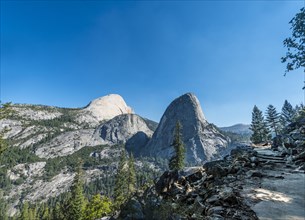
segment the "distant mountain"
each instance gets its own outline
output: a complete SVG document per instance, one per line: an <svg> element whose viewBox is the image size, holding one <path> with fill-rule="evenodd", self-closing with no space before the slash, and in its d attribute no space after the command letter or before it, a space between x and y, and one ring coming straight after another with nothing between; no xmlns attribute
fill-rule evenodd
<svg viewBox="0 0 305 220"><path fill-rule="evenodd" d="M239 134L250 134L253 132L250 129L250 125L244 124L238 123L240 124L231 125L233 126L224 127L220 127L220 130L227 132L229 132Z"/></svg>

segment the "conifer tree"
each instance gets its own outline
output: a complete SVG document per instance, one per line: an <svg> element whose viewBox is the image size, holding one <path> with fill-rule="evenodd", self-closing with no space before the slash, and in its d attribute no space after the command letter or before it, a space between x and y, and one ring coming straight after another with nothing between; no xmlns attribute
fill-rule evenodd
<svg viewBox="0 0 305 220"><path fill-rule="evenodd" d="M278 135L280 130L280 117L279 113L277 113L276 109L273 105L269 105L267 108L266 115L266 121L269 127L275 134L276 135Z"/></svg>
<svg viewBox="0 0 305 220"><path fill-rule="evenodd" d="M28 210L29 214L29 218L30 220L34 220L38 219L37 214L37 209L35 204L33 207L29 208L29 212Z"/></svg>
<svg viewBox="0 0 305 220"><path fill-rule="evenodd" d="M0 219L2 220L6 220L8 219L7 210L7 204L5 199L4 199L2 190L0 190L0 217L1 215Z"/></svg>
<svg viewBox="0 0 305 220"><path fill-rule="evenodd" d="M67 219L70 220L81 220L83 219L83 215L86 203L85 204L85 199L83 193L83 179L82 181L83 176L81 167L83 162L79 162L78 168L71 187L70 189L71 193L71 196L68 204L69 204L67 212Z"/></svg>
<svg viewBox="0 0 305 220"><path fill-rule="evenodd" d="M136 188L136 177L134 159L132 152L131 154L128 161L128 195L130 196L135 192Z"/></svg>
<svg viewBox="0 0 305 220"><path fill-rule="evenodd" d="M263 114L261 110L260 111L256 105L255 105L253 109L252 116L252 121L250 127L250 131L251 129L253 133L250 139L254 144L258 144L263 143L269 141L270 137L269 131L266 123L264 120Z"/></svg>
<svg viewBox="0 0 305 220"><path fill-rule="evenodd" d="M174 132L174 137L172 145L174 149L174 153L169 162L169 169L172 170L179 170L183 169L185 165L184 162L185 154L185 150L182 138L182 127L179 121L176 124L176 126Z"/></svg>
<svg viewBox="0 0 305 220"><path fill-rule="evenodd" d="M101 196L100 194L95 194L97 195L93 196L89 203L87 204L85 212L85 220L92 220L99 219L111 213L112 209L112 204L109 198L105 196Z"/></svg>
<svg viewBox="0 0 305 220"><path fill-rule="evenodd" d="M11 103L6 103L2 104L0 101L0 120L5 118L9 116L14 113L14 112L11 106ZM0 132L0 155L2 154L7 147L7 143L6 140L4 140L3 136L3 132Z"/></svg>
<svg viewBox="0 0 305 220"><path fill-rule="evenodd" d="M29 204L26 200L23 204L20 217L19 219L22 220L30 220L29 205Z"/></svg>
<svg viewBox="0 0 305 220"><path fill-rule="evenodd" d="M126 199L126 194L128 190L127 174L126 159L125 149L123 149L120 156L120 161L119 161L117 173L115 179L114 195L115 207L117 208L121 207L119 206L124 203Z"/></svg>
<svg viewBox="0 0 305 220"><path fill-rule="evenodd" d="M291 122L292 124L295 115L295 111L291 104L286 100L285 101L283 105L280 119L280 120L283 128L290 124Z"/></svg>
<svg viewBox="0 0 305 220"><path fill-rule="evenodd" d="M66 220L67 218L68 213L67 215L67 213L63 213L63 211L64 207L62 206L60 206L62 205L58 202L57 201L52 211L52 215L51 213L52 218L50 219L59 219L64 220L62 219Z"/></svg>
<svg viewBox="0 0 305 220"><path fill-rule="evenodd" d="M41 219L44 220L51 220L51 212L50 214L49 209L47 205L46 204L45 202L42 207L41 213L42 211L41 215Z"/></svg>

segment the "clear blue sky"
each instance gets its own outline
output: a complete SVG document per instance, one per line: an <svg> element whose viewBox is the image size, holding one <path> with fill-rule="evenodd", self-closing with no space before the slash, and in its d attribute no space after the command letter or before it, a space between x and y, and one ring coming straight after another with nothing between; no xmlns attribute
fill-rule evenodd
<svg viewBox="0 0 305 220"><path fill-rule="evenodd" d="M269 103L280 109L285 99L294 105L302 102L304 97L302 89L303 75L301 70L292 72L283 78L285 66L279 61L286 51L281 42L291 34L288 23L304 4L305 1L143 1L40 1L5 1L1 0L1 98L3 102L43 104L65 107L83 107L92 99L111 93L121 94L127 102L139 115L158 121L169 103L175 98L186 92L194 92L200 100L204 113L209 121L221 127L238 123L250 123L252 109L255 104L264 111Z"/></svg>

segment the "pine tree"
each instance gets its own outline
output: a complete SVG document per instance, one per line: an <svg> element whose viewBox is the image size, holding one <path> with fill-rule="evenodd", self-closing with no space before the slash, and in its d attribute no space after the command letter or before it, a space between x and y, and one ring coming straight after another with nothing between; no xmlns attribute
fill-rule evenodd
<svg viewBox="0 0 305 220"><path fill-rule="evenodd" d="M266 121L269 127L275 134L276 135L278 135L280 130L280 117L279 113L277 113L276 109L273 105L269 105L267 108L266 115Z"/></svg>
<svg viewBox="0 0 305 220"><path fill-rule="evenodd" d="M14 111L11 106L11 103L6 103L2 104L0 101L0 120L6 118L14 113ZM4 128L4 131L0 132L0 156L4 151L7 147L8 147L7 142L3 137L5 130Z"/></svg>
<svg viewBox="0 0 305 220"><path fill-rule="evenodd" d="M261 110L260 111L256 105L255 105L253 109L252 116L252 121L250 127L250 131L251 129L253 133L250 139L254 144L258 144L263 143L269 141L270 137L269 131L266 123L264 120L263 114Z"/></svg>
<svg viewBox="0 0 305 220"><path fill-rule="evenodd" d="M66 212L65 215L63 211L64 207L58 202L57 201L54 207L53 207L51 215L53 217L50 219L58 219L65 220L67 219L66 215L68 214Z"/></svg>
<svg viewBox="0 0 305 220"><path fill-rule="evenodd" d="M101 196L100 194L95 194L97 195L93 196L89 203L87 204L85 212L85 220L92 220L99 219L111 213L112 209L112 204L109 198L105 196Z"/></svg>
<svg viewBox="0 0 305 220"><path fill-rule="evenodd" d="M175 130L174 133L174 137L172 145L174 149L174 152L172 157L169 162L169 169L172 170L179 170L183 169L185 165L184 161L185 155L185 150L184 145L182 139L182 127L179 121L176 124Z"/></svg>
<svg viewBox="0 0 305 220"><path fill-rule="evenodd" d="M41 218L39 219L46 220L51 220L51 212L50 214L49 209L47 205L46 204L45 202L42 207L41 214Z"/></svg>
<svg viewBox="0 0 305 220"><path fill-rule="evenodd" d="M22 220L30 220L29 205L29 204L26 200L23 204L20 217L19 219Z"/></svg>
<svg viewBox="0 0 305 220"><path fill-rule="evenodd" d="M129 172L127 172L126 161L127 163L126 158L125 150L126 149L122 150L120 157L120 161L119 161L117 173L115 178L114 197L115 202L115 206L117 209L124 203L127 198L126 199L126 194L128 191L127 173Z"/></svg>
<svg viewBox="0 0 305 220"><path fill-rule="evenodd" d="M29 208L29 212L28 210L29 214L29 218L30 220L34 220L38 219L37 214L37 209L35 204L33 207Z"/></svg>
<svg viewBox="0 0 305 220"><path fill-rule="evenodd" d="M69 203L69 206L67 212L68 212L67 219L70 220L82 220L85 207L85 199L83 193L83 188L82 171L81 167L82 163L80 161L79 164L74 180L70 189L71 193L71 195L68 205Z"/></svg>
<svg viewBox="0 0 305 220"><path fill-rule="evenodd" d="M137 182L136 178L135 167L135 163L134 158L132 152L131 154L128 161L128 195L130 196L135 192L136 188L136 180Z"/></svg>
<svg viewBox="0 0 305 220"><path fill-rule="evenodd" d="M295 116L295 111L292 105L286 100L285 100L284 104L283 104L281 116L280 118L281 124L283 128L290 124L291 123L292 123Z"/></svg>
<svg viewBox="0 0 305 220"><path fill-rule="evenodd" d="M0 219L2 220L6 220L8 219L7 210L7 203L3 196L3 193L0 189Z"/></svg>

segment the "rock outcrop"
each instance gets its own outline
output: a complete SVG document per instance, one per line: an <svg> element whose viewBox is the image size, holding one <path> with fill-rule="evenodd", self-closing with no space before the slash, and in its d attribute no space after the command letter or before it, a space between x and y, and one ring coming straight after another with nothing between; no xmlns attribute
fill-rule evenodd
<svg viewBox="0 0 305 220"><path fill-rule="evenodd" d="M96 139L100 138L104 144L112 145L115 144L126 144L126 148L136 154L138 150L139 150L146 145L148 141L152 136L153 132L148 126L145 120L139 116L135 114L124 114L115 117L107 122L102 124L96 129L94 137Z"/></svg>
<svg viewBox="0 0 305 220"><path fill-rule="evenodd" d="M304 179L305 175L303 171L295 170L296 166L287 164L287 158L268 148L261 146L257 149L250 146L241 145L232 150L230 154L220 160L205 163L203 166L185 168L179 171L165 171L157 180L154 185L143 192L139 191L135 196L122 207L121 214L118 219L133 219L132 216L143 216L142 219L205 219L209 220L216 219L247 219L251 220L264 219L304 219L305 213L304 208ZM137 209L131 208L131 204L136 204Z"/></svg>
<svg viewBox="0 0 305 220"><path fill-rule="evenodd" d="M179 171L165 171L156 182L155 185L147 189L144 193L136 195L122 208L120 218L118 219L133 219L132 216L142 216L142 219L247 219L256 220L258 219L255 213L247 204L247 200L241 196L240 192L245 181L253 178L246 173L257 167L258 163L252 163L250 158L255 157L256 153L249 147L241 147L232 152L232 154L223 160L215 161L206 163L203 167L189 167ZM137 204L137 209L130 208L130 204Z"/></svg>
<svg viewBox="0 0 305 220"><path fill-rule="evenodd" d="M188 93L176 99L169 105L161 119L157 129L152 138L142 152L143 155L158 156L156 157L170 158L173 150L171 146L175 126L178 120L182 125L182 135L186 150L186 162L189 164L199 164L205 161L209 161L219 154L220 150L221 151L229 145L230 140L218 131L214 125L208 123L204 116L199 102L195 95Z"/></svg>
<svg viewBox="0 0 305 220"><path fill-rule="evenodd" d="M282 134L277 136L273 139L272 148L274 150L279 151L279 154L286 157L288 161L292 164L294 164L298 165L300 170L305 170L305 118L304 116L290 124L284 128Z"/></svg>
<svg viewBox="0 0 305 220"><path fill-rule="evenodd" d="M120 95L114 94L109 94L111 95L104 96L96 99L90 102L90 104L82 111L89 112L96 118L100 121L107 120L114 118L116 116L123 114L129 114L133 113L133 110L128 106L127 105L124 100Z"/></svg>

